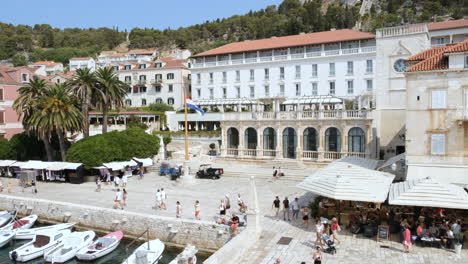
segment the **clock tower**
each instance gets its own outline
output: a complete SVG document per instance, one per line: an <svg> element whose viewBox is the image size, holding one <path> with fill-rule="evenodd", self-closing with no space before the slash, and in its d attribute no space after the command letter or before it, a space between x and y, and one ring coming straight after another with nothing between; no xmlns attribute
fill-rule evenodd
<svg viewBox="0 0 468 264"><path fill-rule="evenodd" d="M415 24L388 28L384 28L377 30L376 39L377 50L376 59L376 114L374 117L374 127L377 131L377 143L376 156L381 159L387 159L398 154L405 152L405 118L406 96L406 83L404 72L407 66L405 60L409 57L430 48L430 42L428 28L426 24Z"/></svg>

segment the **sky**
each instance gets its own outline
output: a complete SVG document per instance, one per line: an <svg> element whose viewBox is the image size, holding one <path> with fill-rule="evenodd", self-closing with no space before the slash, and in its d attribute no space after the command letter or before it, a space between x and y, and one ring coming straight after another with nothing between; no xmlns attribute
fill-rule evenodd
<svg viewBox="0 0 468 264"><path fill-rule="evenodd" d="M219 18L227 17L237 14L244 14L252 10L258 10L270 5L279 5L283 0L41 0L13 0L2 3L0 10L0 22L6 23L31 25L38 24L49 24L57 28L74 27L84 28L95 27L117 27L121 30L126 29L130 30L135 27L162 29L170 28L175 29L182 26L188 26Z"/></svg>

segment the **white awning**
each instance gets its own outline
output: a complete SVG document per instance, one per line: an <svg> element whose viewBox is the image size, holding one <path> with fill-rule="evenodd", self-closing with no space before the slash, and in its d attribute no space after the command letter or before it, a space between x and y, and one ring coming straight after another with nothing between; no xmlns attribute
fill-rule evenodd
<svg viewBox="0 0 468 264"><path fill-rule="evenodd" d="M28 161L23 164L22 163L19 167L22 169L34 169L38 170L47 169L48 167L53 165L53 162L49 162L37 161L31 160L33 161Z"/></svg>
<svg viewBox="0 0 468 264"><path fill-rule="evenodd" d="M390 166L396 162L407 159L406 158L406 153L402 153L400 154L390 158L384 162L384 164L377 169L380 170L386 167Z"/></svg>
<svg viewBox="0 0 468 264"><path fill-rule="evenodd" d="M338 104L343 102L343 100L339 98L331 96L303 96L305 97L292 98L287 100L282 103L284 105L288 105L307 104Z"/></svg>
<svg viewBox="0 0 468 264"><path fill-rule="evenodd" d="M12 160L0 160L0 167L6 167L10 166L18 161Z"/></svg>
<svg viewBox="0 0 468 264"><path fill-rule="evenodd" d="M389 204L396 205L416 206L427 207L462 209L468 210L468 193L463 188L453 184L445 183L432 178L428 177L392 184L390 189L389 200Z"/></svg>
<svg viewBox="0 0 468 264"><path fill-rule="evenodd" d="M47 170L54 171L59 171L67 169L72 170L76 170L80 165L81 167L82 163L78 163L60 162L52 162L54 163L47 167Z"/></svg>
<svg viewBox="0 0 468 264"><path fill-rule="evenodd" d="M395 176L391 174L377 171L358 166L347 162L337 161L322 169L321 169L296 186L316 194L338 200L361 201L383 203L387 198L390 186Z"/></svg>
<svg viewBox="0 0 468 264"><path fill-rule="evenodd" d="M104 163L103 165L108 168L114 171L117 171L122 169L126 166L123 163L119 162L111 162L107 163Z"/></svg>
<svg viewBox="0 0 468 264"><path fill-rule="evenodd" d="M362 158L358 157L346 157L334 162L344 162L359 166L365 168L373 170L376 168L379 162L378 160Z"/></svg>
<svg viewBox="0 0 468 264"><path fill-rule="evenodd" d="M133 159L139 162L143 163L143 166L148 167L148 166L152 166L153 164L153 160L150 158L135 158Z"/></svg>

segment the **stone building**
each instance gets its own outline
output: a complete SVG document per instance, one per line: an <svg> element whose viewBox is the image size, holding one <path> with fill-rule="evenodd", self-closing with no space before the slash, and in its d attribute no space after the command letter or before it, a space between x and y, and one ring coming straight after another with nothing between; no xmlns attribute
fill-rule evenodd
<svg viewBox="0 0 468 264"><path fill-rule="evenodd" d="M468 39L458 44L434 47L407 59L409 67L406 71L406 117L407 179L413 179L425 177L437 178L447 182L468 186L468 54Z"/></svg>

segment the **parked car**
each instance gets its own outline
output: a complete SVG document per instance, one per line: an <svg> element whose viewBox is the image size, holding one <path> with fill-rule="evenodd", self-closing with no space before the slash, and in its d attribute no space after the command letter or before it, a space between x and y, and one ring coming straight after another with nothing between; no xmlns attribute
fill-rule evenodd
<svg viewBox="0 0 468 264"><path fill-rule="evenodd" d="M201 164L198 171L196 174L196 178L209 178L214 180L216 179L220 179L221 176L224 172L222 168L212 168L211 164Z"/></svg>

